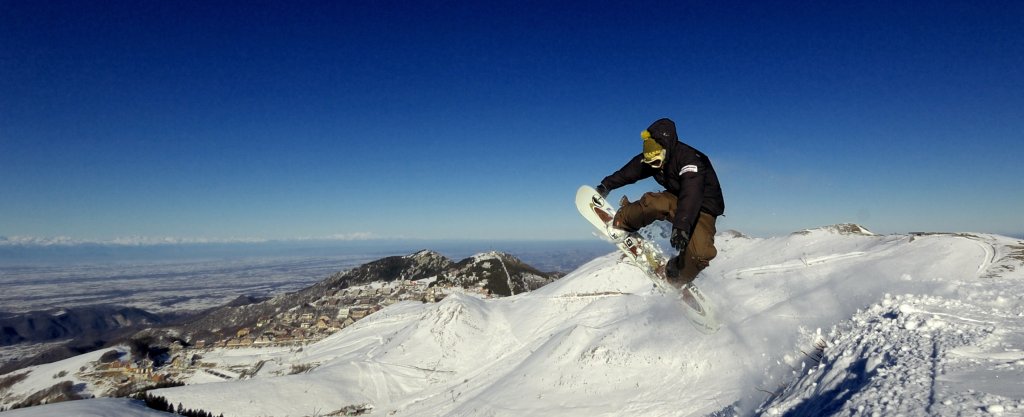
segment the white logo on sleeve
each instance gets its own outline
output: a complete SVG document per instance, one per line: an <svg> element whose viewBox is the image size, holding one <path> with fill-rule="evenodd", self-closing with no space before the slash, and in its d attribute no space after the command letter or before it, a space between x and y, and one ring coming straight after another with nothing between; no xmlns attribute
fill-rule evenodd
<svg viewBox="0 0 1024 417"><path fill-rule="evenodd" d="M680 170L679 175L684 175L682 174L690 172L697 173L699 168L695 165L686 165Z"/></svg>

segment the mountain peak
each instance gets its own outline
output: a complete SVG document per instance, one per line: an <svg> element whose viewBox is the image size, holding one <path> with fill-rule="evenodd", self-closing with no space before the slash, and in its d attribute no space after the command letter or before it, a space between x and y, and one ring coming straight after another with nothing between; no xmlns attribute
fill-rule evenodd
<svg viewBox="0 0 1024 417"><path fill-rule="evenodd" d="M547 284L556 279L557 275L544 273L523 262L514 256L503 252L491 251L477 254L453 264L438 280L439 284L457 286L466 288L473 287L480 287L485 288L492 294L507 296L531 291Z"/></svg>
<svg viewBox="0 0 1024 417"><path fill-rule="evenodd" d="M866 228L860 225L852 223L843 223L841 224L836 224L794 232L794 234L807 235L816 232L824 232L832 234L847 235L854 235L875 236L877 235Z"/></svg>
<svg viewBox="0 0 1024 417"><path fill-rule="evenodd" d="M520 259L508 253L496 251L489 251L476 254L470 258L477 262L492 260L500 260L504 262L508 262L523 263Z"/></svg>
<svg viewBox="0 0 1024 417"><path fill-rule="evenodd" d="M402 257L408 259L413 259L434 258L445 257L438 252L426 249L421 250L416 252Z"/></svg>
<svg viewBox="0 0 1024 417"><path fill-rule="evenodd" d="M720 234L726 237L733 238L749 238L749 236L739 231L732 229L731 229L720 232Z"/></svg>

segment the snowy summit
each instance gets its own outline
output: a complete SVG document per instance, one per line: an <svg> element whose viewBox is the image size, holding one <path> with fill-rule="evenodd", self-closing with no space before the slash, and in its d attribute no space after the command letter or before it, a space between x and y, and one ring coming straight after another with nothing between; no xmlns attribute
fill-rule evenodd
<svg viewBox="0 0 1024 417"><path fill-rule="evenodd" d="M618 251L596 259L557 281L535 291L493 300L455 294L436 304L405 302L393 305L324 340L301 349L216 349L205 354L203 359L225 369L260 364L254 377L231 381L198 374L185 386L152 391L172 403L227 416L319 416L356 412L386 416L719 416L778 415L793 416L864 415L895 416L1024 415L1024 289L1024 242L1000 236L976 234L878 235L844 224L764 240L726 231L716 237L720 255L696 282L712 302L723 327L716 334L702 335L685 318L678 300L655 291L642 273L620 260ZM110 415L151 415L130 402L88 400L7 412L5 416L40 416L52 407L110 408ZM29 369L48 378L63 367L82 367L80 358Z"/></svg>

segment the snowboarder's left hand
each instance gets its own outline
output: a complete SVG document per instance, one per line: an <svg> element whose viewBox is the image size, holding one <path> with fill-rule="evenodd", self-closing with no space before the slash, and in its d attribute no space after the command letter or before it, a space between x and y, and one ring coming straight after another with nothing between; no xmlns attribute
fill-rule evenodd
<svg viewBox="0 0 1024 417"><path fill-rule="evenodd" d="M688 244L690 237L687 232L681 229L677 228L673 228L672 233L670 239L670 243L672 247L676 249L681 251L685 249Z"/></svg>
<svg viewBox="0 0 1024 417"><path fill-rule="evenodd" d="M607 198L607 197L610 192L610 190L602 184L600 184L595 187L595 191L603 198Z"/></svg>

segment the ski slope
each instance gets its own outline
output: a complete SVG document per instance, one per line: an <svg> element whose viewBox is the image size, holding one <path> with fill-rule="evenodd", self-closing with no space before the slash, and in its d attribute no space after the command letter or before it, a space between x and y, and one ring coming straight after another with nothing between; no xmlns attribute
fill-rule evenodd
<svg viewBox="0 0 1024 417"><path fill-rule="evenodd" d="M417 416L557 416L902 415L907 416L1024 415L1024 288L1024 243L995 235L877 235L832 227L768 239L750 238L730 231L716 236L719 256L696 282L714 303L723 329L705 336L689 325L676 299L658 294L641 272L620 261L617 252L595 259L560 280L534 292L489 301L456 294L436 304L405 303L394 305L300 352L251 350L207 354L206 360L239 363L266 361L256 378L231 382L192 381L195 385L154 391L172 402L229 416L324 416L342 410L366 409L374 415ZM297 365L314 366L309 372L280 376L281 370ZM11 415L34 415L30 409L14 411Z"/></svg>

